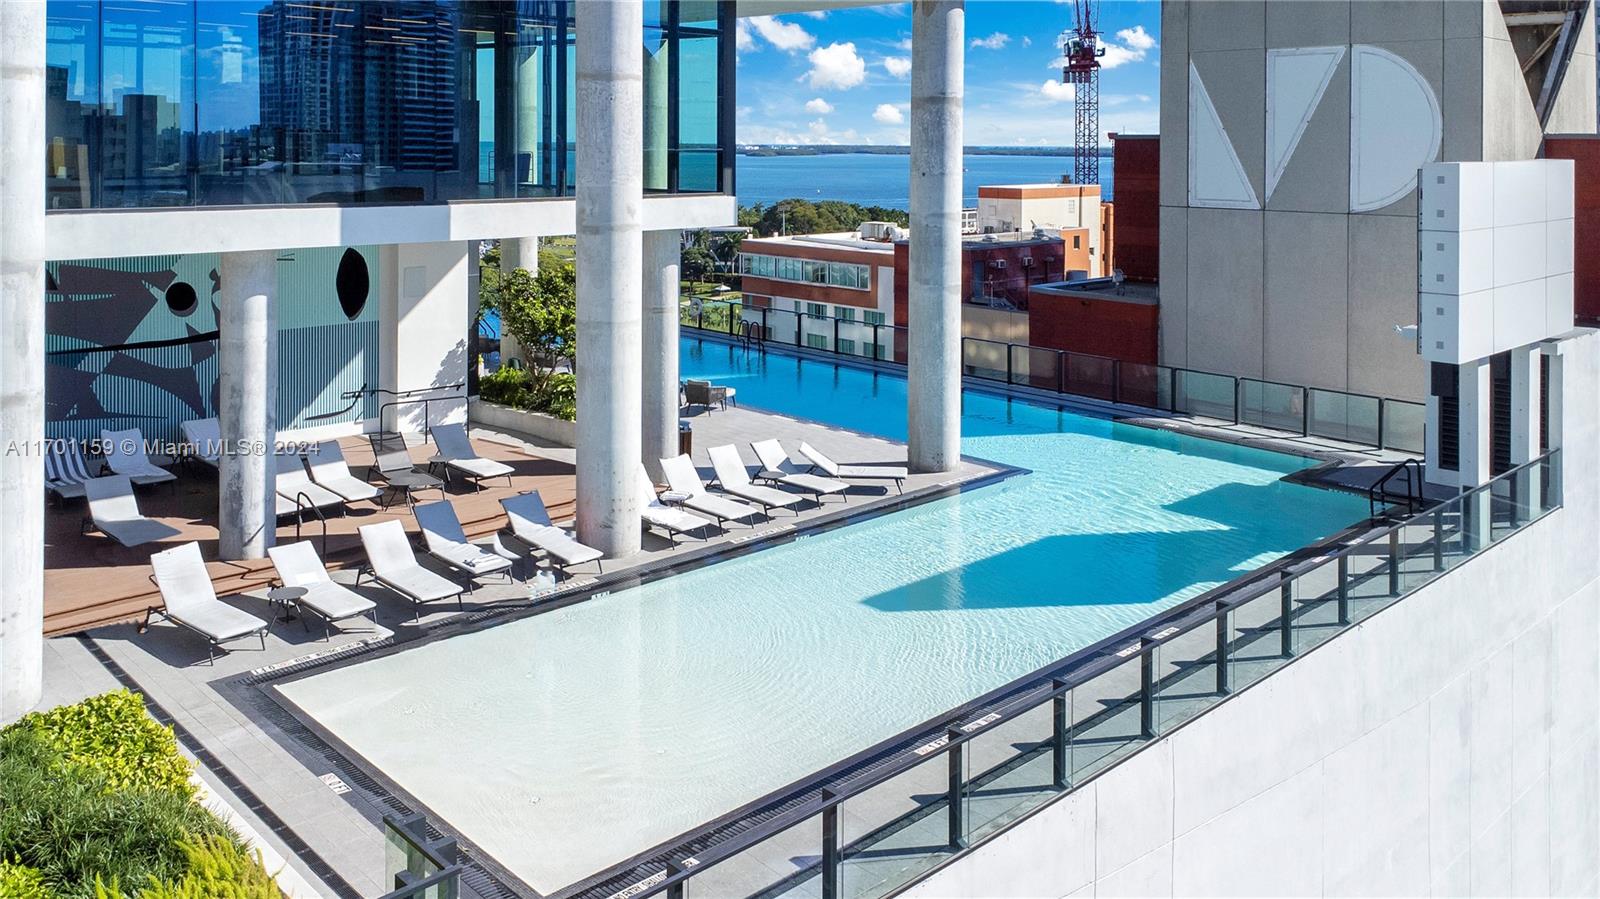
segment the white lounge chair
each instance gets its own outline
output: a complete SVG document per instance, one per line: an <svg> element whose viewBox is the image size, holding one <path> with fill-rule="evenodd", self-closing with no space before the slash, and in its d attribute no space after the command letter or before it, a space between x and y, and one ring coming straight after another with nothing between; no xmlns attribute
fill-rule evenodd
<svg viewBox="0 0 1600 899"><path fill-rule="evenodd" d="M713 522L678 508L662 504L649 476L642 463L638 466L638 477L642 501L641 518L645 525L659 528L667 533L675 547L678 534L705 530L715 526ZM703 539L708 539L708 534L702 533Z"/></svg>
<svg viewBox="0 0 1600 899"><path fill-rule="evenodd" d="M147 629L152 617L161 616L203 636L209 641L208 660L214 660L216 649L223 643L249 635L259 636L263 650L269 622L219 601L201 555L198 543L192 542L153 554L151 560L155 581L163 599L163 608L148 608L141 632Z"/></svg>
<svg viewBox="0 0 1600 899"><path fill-rule="evenodd" d="M473 448L464 425L457 423L434 425L431 430L438 453L430 460L430 465L443 465L447 473L452 471L462 474L472 480L476 489L481 489L481 480L501 477L505 477L509 486L510 477L514 470L511 466L479 456Z"/></svg>
<svg viewBox="0 0 1600 899"><path fill-rule="evenodd" d="M391 520L357 528L369 562L358 573L356 586L360 586L361 578L369 574L379 583L412 602L414 607L414 621L420 618L420 606L425 603L455 597L460 609L464 589L448 579L421 566L417 561L401 521Z"/></svg>
<svg viewBox="0 0 1600 899"><path fill-rule="evenodd" d="M298 608L315 612L324 622L326 638L331 636L332 623L366 615L371 616L375 626L375 603L343 585L334 582L310 542L297 542L269 547L268 552L282 586L302 588L306 592L293 601Z"/></svg>
<svg viewBox="0 0 1600 899"><path fill-rule="evenodd" d="M84 483L95 477L89 473L90 467L84 458L81 448L76 442L61 440L48 441L48 448L44 460L46 489L62 500L85 496Z"/></svg>
<svg viewBox="0 0 1600 899"><path fill-rule="evenodd" d="M545 552L555 566L565 571L571 566L594 561L598 570L602 570L603 552L583 544L553 523L538 491L526 493L501 499L500 503L507 515L510 536L528 546Z"/></svg>
<svg viewBox="0 0 1600 899"><path fill-rule="evenodd" d="M205 464L215 468L219 467L223 445L218 418L208 418L181 422L179 427L185 442L185 457Z"/></svg>
<svg viewBox="0 0 1600 899"><path fill-rule="evenodd" d="M750 443L761 467L757 478L788 486L814 495L819 503L823 496L837 494L849 501L843 496L850 486L842 481L809 473L791 461L778 440L769 439Z"/></svg>
<svg viewBox="0 0 1600 899"><path fill-rule="evenodd" d="M374 472L386 482L388 496L383 508L388 508L396 498L403 496L408 507L414 502L414 493L425 490L438 490L444 499L443 481L432 475L416 470L404 439L401 435L380 433L367 436L375 458L368 471L370 477Z"/></svg>
<svg viewBox="0 0 1600 899"><path fill-rule="evenodd" d="M118 474L86 480L82 485L87 499L89 515L84 524L85 528L92 523L93 527L124 546L133 547L162 540L180 534L177 529L146 517L140 513L130 480L127 476Z"/></svg>
<svg viewBox="0 0 1600 899"><path fill-rule="evenodd" d="M375 500L384 492L381 488L353 476L348 466L337 441L324 441L307 454L311 479L317 485L349 502L365 500Z"/></svg>
<svg viewBox="0 0 1600 899"><path fill-rule="evenodd" d="M708 492L690 458L686 453L673 458L659 460L668 483L668 492L660 498L668 503L676 503L715 518L719 523L751 519L764 513L761 508L726 497L718 496Z"/></svg>
<svg viewBox="0 0 1600 899"><path fill-rule="evenodd" d="M136 428L119 431L101 430L102 448L107 466L116 474L127 476L133 483L141 485L163 483L175 480L175 475L155 465L144 450L145 442L141 431Z"/></svg>
<svg viewBox="0 0 1600 899"><path fill-rule="evenodd" d="M281 453L276 456L277 472L275 482L275 492L281 500L287 500L289 513L304 509L319 509L342 508L346 500L342 496L313 482L299 454ZM285 504L279 501L277 508L280 515L285 513Z"/></svg>
<svg viewBox="0 0 1600 899"><path fill-rule="evenodd" d="M751 480L749 472L733 444L708 448L708 454L712 463L718 485L723 492L761 505L769 510L773 508L791 508L803 501L800 496L773 488L754 484Z"/></svg>
<svg viewBox="0 0 1600 899"><path fill-rule="evenodd" d="M819 450L803 441L799 445L799 453L818 470L832 478L847 480L891 480L895 482L898 492L903 491L903 484L909 474L905 467L868 465L840 465Z"/></svg>
<svg viewBox="0 0 1600 899"><path fill-rule="evenodd" d="M466 574L472 579L499 572L510 578L513 561L495 539L485 545L475 545L468 540L451 503L445 500L432 503L415 505L412 509L424 538L424 543L430 556L447 565Z"/></svg>

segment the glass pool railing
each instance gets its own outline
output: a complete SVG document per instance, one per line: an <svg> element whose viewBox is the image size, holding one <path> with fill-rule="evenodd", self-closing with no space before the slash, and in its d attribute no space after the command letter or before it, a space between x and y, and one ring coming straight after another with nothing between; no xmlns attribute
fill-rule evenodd
<svg viewBox="0 0 1600 899"><path fill-rule="evenodd" d="M1402 599L1561 506L1560 451L1555 450L1388 526L1347 536L1218 588L855 756L706 828L635 859L569 894L582 897L817 896L827 899L873 899L899 890L1340 633Z"/></svg>

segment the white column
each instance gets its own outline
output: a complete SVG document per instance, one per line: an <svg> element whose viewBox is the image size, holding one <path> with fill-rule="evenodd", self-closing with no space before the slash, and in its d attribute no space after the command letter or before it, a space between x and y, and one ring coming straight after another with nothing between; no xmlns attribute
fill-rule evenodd
<svg viewBox="0 0 1600 899"><path fill-rule="evenodd" d="M911 163L908 316L908 459L913 472L952 471L960 462L960 242L964 26L964 6L961 0L914 0L912 7Z"/></svg>
<svg viewBox="0 0 1600 899"><path fill-rule="evenodd" d="M45 295L45 46L46 8L44 0L0 3L0 301L0 515L5 539L0 541L0 725L16 719L38 704L42 694L44 501L42 449L44 437Z"/></svg>
<svg viewBox="0 0 1600 899"><path fill-rule="evenodd" d="M219 461L219 556L226 560L262 558L273 541L276 519L274 443L276 439L277 335L275 306L277 255L275 251L222 253L219 270L220 288L218 367L219 389L218 419L225 450Z"/></svg>
<svg viewBox="0 0 1600 899"><path fill-rule="evenodd" d="M1537 344L1510 350L1510 385L1511 399L1510 422L1510 460L1514 466L1525 463L1540 455L1539 445L1541 360L1542 355Z"/></svg>
<svg viewBox="0 0 1600 899"><path fill-rule="evenodd" d="M1491 388L1490 365L1487 358L1458 365L1458 433L1459 437L1458 462L1459 485L1464 491L1486 483L1491 479L1491 415ZM1463 526L1470 546L1476 549L1487 545L1489 541L1491 498L1488 490L1477 492L1463 507Z"/></svg>
<svg viewBox="0 0 1600 899"><path fill-rule="evenodd" d="M658 460L678 455L679 311L678 302L680 282L681 236L678 230L646 231L643 236L644 287L643 291L642 460L653 478L660 482L664 480Z"/></svg>
<svg viewBox="0 0 1600 899"><path fill-rule="evenodd" d="M653 190L664 190L668 188L669 96L669 70L670 50L665 41L660 41L655 48L644 47L641 59L645 74L643 118L644 161L643 186Z"/></svg>
<svg viewBox="0 0 1600 899"><path fill-rule="evenodd" d="M526 270L532 275L538 275L538 237L526 238L504 238L500 240L501 261L500 268L502 272L507 273L519 268ZM516 339L507 332L502 321L500 346L502 365L507 360L514 358L521 358L521 349Z"/></svg>
<svg viewBox="0 0 1600 899"><path fill-rule="evenodd" d="M542 84L541 70L542 54L539 48L523 46L517 50L516 88L517 92L517 142L516 151L520 157L527 157L526 169L518 172L518 179L524 184L537 185L540 178L541 149L540 145L541 125L539 110L539 97Z"/></svg>
<svg viewBox="0 0 1600 899"><path fill-rule="evenodd" d="M577 521L579 540L612 556L632 554L640 547L640 496L637 489L637 466L641 451L641 337L642 75L640 46L643 36L642 3L587 2L577 4L577 120L576 201L577 241Z"/></svg>

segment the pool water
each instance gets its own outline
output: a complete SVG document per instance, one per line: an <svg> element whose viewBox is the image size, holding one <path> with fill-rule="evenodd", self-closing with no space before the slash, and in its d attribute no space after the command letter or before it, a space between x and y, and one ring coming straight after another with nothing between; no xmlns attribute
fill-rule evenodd
<svg viewBox="0 0 1600 899"><path fill-rule="evenodd" d="M557 890L1364 517L1366 504L1357 497L1284 483L1280 476L1307 464L1301 459L1161 432L983 394L966 394L962 445L968 454L1031 470L1003 482L561 609L287 683L282 693L497 860L540 892ZM685 340L682 372L736 386L741 404L903 439L905 383L896 376Z"/></svg>

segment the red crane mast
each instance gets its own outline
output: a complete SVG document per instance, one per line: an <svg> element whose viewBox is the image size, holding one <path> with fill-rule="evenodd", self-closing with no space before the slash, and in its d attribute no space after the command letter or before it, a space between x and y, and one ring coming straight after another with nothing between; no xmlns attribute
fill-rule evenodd
<svg viewBox="0 0 1600 899"><path fill-rule="evenodd" d="M1099 126L1098 121L1099 101L1098 78L1105 49L1101 44L1095 26L1095 16L1098 0L1072 0L1075 26L1062 34L1063 82L1074 87L1075 127L1073 184L1099 184Z"/></svg>

